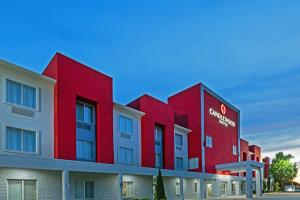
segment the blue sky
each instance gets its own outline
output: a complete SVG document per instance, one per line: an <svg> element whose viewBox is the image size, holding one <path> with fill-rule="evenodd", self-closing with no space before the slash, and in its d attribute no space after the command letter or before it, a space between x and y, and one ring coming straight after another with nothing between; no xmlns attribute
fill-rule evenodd
<svg viewBox="0 0 300 200"><path fill-rule="evenodd" d="M294 154L300 162L300 5L300 1L281 0L223 1L206 0L190 1L175 0L169 1L139 1L53 1L1 1L0 24L0 58L10 61L38 72L42 71L55 52L59 51L111 76L114 78L114 100L121 103L126 103L146 92L163 100L175 93L198 82L202 82L233 104L241 110L241 125L242 137L261 146L266 155L272 156L274 152L281 151Z"/></svg>

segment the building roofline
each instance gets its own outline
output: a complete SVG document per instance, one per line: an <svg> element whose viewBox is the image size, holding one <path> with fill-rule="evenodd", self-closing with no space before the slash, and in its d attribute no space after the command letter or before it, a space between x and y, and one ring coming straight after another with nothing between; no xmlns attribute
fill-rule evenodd
<svg viewBox="0 0 300 200"><path fill-rule="evenodd" d="M0 63L7 66L8 67L9 67L27 74L38 78L49 82L53 84L57 83L55 82L57 81L53 79L38 73L20 66L12 63L8 61L1 59L0 58Z"/></svg>
<svg viewBox="0 0 300 200"><path fill-rule="evenodd" d="M189 132L193 131L185 127L181 126L177 124L174 124L174 128L176 128L187 133L191 133Z"/></svg>
<svg viewBox="0 0 300 200"><path fill-rule="evenodd" d="M125 110L134 114L140 117L146 114L146 113L143 112L127 106L125 105L124 105L114 102L114 106L120 109Z"/></svg>

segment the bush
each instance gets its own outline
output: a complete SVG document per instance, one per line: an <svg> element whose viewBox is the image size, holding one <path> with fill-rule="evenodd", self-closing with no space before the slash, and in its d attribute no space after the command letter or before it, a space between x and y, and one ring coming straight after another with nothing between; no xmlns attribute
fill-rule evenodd
<svg viewBox="0 0 300 200"><path fill-rule="evenodd" d="M277 181L274 185L274 190L275 192L279 192L280 190L280 185Z"/></svg>

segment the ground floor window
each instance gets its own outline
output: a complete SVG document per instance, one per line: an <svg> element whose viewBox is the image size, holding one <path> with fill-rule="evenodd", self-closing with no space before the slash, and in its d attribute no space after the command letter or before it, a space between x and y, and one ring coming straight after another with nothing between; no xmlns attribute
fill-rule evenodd
<svg viewBox="0 0 300 200"><path fill-rule="evenodd" d="M133 182L125 181L123 183L122 194L124 198L126 198L133 197L134 195L134 193Z"/></svg>
<svg viewBox="0 0 300 200"><path fill-rule="evenodd" d="M194 183L194 193L197 194L198 192L198 185L196 181Z"/></svg>
<svg viewBox="0 0 300 200"><path fill-rule="evenodd" d="M241 193L242 195L246 194L246 183L247 182L243 181L241 183Z"/></svg>
<svg viewBox="0 0 300 200"><path fill-rule="evenodd" d="M208 183L207 185L206 192L206 196L209 197L213 197L213 188L212 184Z"/></svg>
<svg viewBox="0 0 300 200"><path fill-rule="evenodd" d="M220 188L221 186L220 190L221 188L221 196L226 196L227 183L223 182L222 184L221 182Z"/></svg>
<svg viewBox="0 0 300 200"><path fill-rule="evenodd" d="M176 183L176 189L175 187L176 192L176 196L180 196L180 183L178 180Z"/></svg>
<svg viewBox="0 0 300 200"><path fill-rule="evenodd" d="M233 181L232 180L232 185L231 190L232 188L231 195L236 195L236 186L237 182Z"/></svg>
<svg viewBox="0 0 300 200"><path fill-rule="evenodd" d="M92 181L75 181L75 199L90 198L95 198L94 191L95 190L94 186L94 182Z"/></svg>
<svg viewBox="0 0 300 200"><path fill-rule="evenodd" d="M8 200L37 200L36 181L37 180L8 180Z"/></svg>

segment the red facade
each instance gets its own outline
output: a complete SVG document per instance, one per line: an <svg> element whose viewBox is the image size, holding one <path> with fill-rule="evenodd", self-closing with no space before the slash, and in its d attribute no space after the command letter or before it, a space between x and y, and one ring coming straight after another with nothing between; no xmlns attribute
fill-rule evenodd
<svg viewBox="0 0 300 200"><path fill-rule="evenodd" d="M188 135L189 147L189 158L199 157L199 168L194 171L204 171L202 168L202 142L205 142L206 134L213 138L213 148L205 147L205 172L212 173L216 173L215 165L238 161L238 155L233 155L232 149L234 144L238 148L239 132L239 114L237 109L233 109L207 89L202 84L198 84L174 95L169 97L168 101L170 105L179 116L187 116L188 128L193 131ZM218 119L210 114L210 108L221 113L221 104L226 110L224 116L236 123L234 127L228 125L220 124ZM204 117L204 137L202 138L201 121ZM203 99L201 101L201 88L203 87ZM201 106L202 101L204 101L204 105ZM201 108L203 110L203 117Z"/></svg>
<svg viewBox="0 0 300 200"><path fill-rule="evenodd" d="M55 134L54 138L55 144L55 158L74 160L76 159L76 100L84 100L94 105L96 109L96 162L113 163L114 159L113 154L113 111L112 88L112 80L111 78L88 67L61 54L57 53L48 65L43 73L44 75L57 80L55 87L54 95L55 119L54 118Z"/></svg>
<svg viewBox="0 0 300 200"><path fill-rule="evenodd" d="M168 98L168 104L160 101L148 95L144 95L128 104L128 106L146 113L141 119L141 155L143 167L155 167L155 125L163 126L163 168L168 169L174 169L174 123L185 127L192 130L188 135L188 158L199 158L198 168L191 171L211 173L218 173L214 167L219 164L230 163L239 161L238 156L243 161L247 160L250 153L251 159L259 162L261 159L261 150L258 146L252 145L250 147L248 142L239 138L239 111L231 105L201 84L197 84ZM111 78L88 67L61 54L57 53L48 65L43 74L56 80L54 95L55 118L54 120L55 134L54 138L55 158L74 160L76 159L76 100L85 101L95 106L96 112L96 162L109 163L114 163L113 130L113 105L112 78ZM205 145L206 135L212 138L212 148ZM237 156L233 152L233 146L236 146ZM238 155L239 139L240 141L240 155ZM264 160L265 163L269 163L269 160ZM216 111L216 115L211 113ZM201 162L205 159L205 163Z"/></svg>
<svg viewBox="0 0 300 200"><path fill-rule="evenodd" d="M248 159L249 148L249 144L246 140L242 139L240 139L240 157L241 159L239 160L243 161L247 161Z"/></svg>
<svg viewBox="0 0 300 200"><path fill-rule="evenodd" d="M255 145L250 145L249 148L249 152L251 152L251 160L254 160L258 162L261 162L261 148Z"/></svg>
<svg viewBox="0 0 300 200"><path fill-rule="evenodd" d="M174 113L172 109L165 103L158 100L148 95L144 95L127 105L128 106L146 113L141 120L141 130L142 162L142 167L155 167L155 145L154 141L155 137L155 125L159 125L163 127L163 168L168 169L174 169Z"/></svg>
<svg viewBox="0 0 300 200"><path fill-rule="evenodd" d="M266 180L269 176L270 162L270 158L269 157L265 157L263 160L264 166L264 177Z"/></svg>
<svg viewBox="0 0 300 200"><path fill-rule="evenodd" d="M188 134L188 157L191 158L199 157L199 168L191 171L195 171L202 172L202 154L201 145L203 141L201 137L201 106L200 104L201 98L200 94L201 84L197 84L168 98L168 103L175 111L177 115L187 118L187 127L193 131Z"/></svg>
<svg viewBox="0 0 300 200"><path fill-rule="evenodd" d="M205 147L205 164L206 168L205 172L210 173L216 173L215 166L221 164L234 162L238 162L238 154L234 155L233 152L233 145L238 147L239 133L239 125L238 123L239 119L239 115L237 111L229 107L226 103L221 101L211 94L205 91L204 94L204 131L205 135L211 136L213 139L213 148ZM234 122L234 126L221 124L218 118L210 114L211 108ZM225 109L223 114L221 108Z"/></svg>

